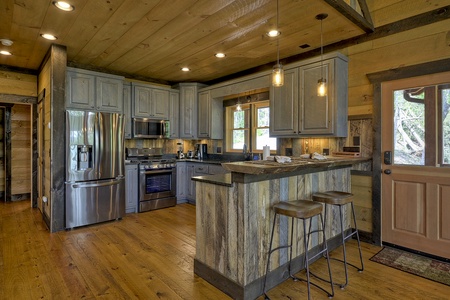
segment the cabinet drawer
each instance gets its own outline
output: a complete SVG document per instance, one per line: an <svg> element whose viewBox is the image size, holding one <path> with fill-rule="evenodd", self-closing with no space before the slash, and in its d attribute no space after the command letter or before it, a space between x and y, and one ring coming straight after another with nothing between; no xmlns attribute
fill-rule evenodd
<svg viewBox="0 0 450 300"><path fill-rule="evenodd" d="M200 164L202 165L196 165L194 170L195 174L209 174L209 166L204 164Z"/></svg>

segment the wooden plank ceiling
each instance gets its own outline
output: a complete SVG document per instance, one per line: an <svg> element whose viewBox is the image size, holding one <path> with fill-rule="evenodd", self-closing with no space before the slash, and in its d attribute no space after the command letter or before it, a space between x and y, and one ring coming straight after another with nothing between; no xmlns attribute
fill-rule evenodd
<svg viewBox="0 0 450 300"><path fill-rule="evenodd" d="M53 43L67 46L68 65L154 81L173 83L191 81L206 82L245 70L274 62L276 58L276 38L270 38L265 33L276 26L276 0L270 0L67 0L76 7L73 12L64 12L53 6L51 0L0 0L0 39L6 38L15 42L10 48L0 44L0 49L12 52L12 56L0 56L0 65L37 70L52 42L39 37L43 33L51 33L59 38ZM279 37L280 59L304 53L320 47L320 22L314 18L318 13L328 13L328 18L323 21L323 37L325 45L365 34L364 26L353 21L361 17L354 14L346 15L338 11L343 6L352 4L361 16L360 2L368 9L372 19L366 18L377 27L450 4L450 0L365 0L318 0L279 0L279 29L282 33ZM220 60L213 55L218 52L224 52L227 56ZM190 72L181 72L180 67L190 67ZM339 7L332 4L339 1ZM305 48L299 46L310 45Z"/></svg>

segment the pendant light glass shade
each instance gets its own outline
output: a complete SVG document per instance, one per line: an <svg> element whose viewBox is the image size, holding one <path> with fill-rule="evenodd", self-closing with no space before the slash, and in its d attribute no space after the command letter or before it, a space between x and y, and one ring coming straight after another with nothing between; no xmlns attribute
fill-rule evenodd
<svg viewBox="0 0 450 300"><path fill-rule="evenodd" d="M276 87L279 87L284 85L284 70L282 64L278 63L273 67L272 76L272 85Z"/></svg>
<svg viewBox="0 0 450 300"><path fill-rule="evenodd" d="M322 97L327 95L327 89L326 80L323 78L322 78L318 80L318 96Z"/></svg>
<svg viewBox="0 0 450 300"><path fill-rule="evenodd" d="M277 1L276 16L276 20L277 26L276 31L278 32L277 41L277 64L273 67L272 76L272 85L275 87L280 87L284 85L284 72L282 64L280 64L279 59L279 34L281 34L278 27L279 11L278 4L278 0Z"/></svg>

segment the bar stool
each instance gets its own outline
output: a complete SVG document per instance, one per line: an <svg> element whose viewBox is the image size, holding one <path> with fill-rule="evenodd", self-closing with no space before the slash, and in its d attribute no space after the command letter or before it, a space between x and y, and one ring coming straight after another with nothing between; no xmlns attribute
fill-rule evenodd
<svg viewBox="0 0 450 300"><path fill-rule="evenodd" d="M289 273L289 277L296 281L306 281L308 290L308 299L310 299L310 286L311 284L323 291L331 298L334 296L334 289L331 272L327 243L325 235L324 222L322 216L323 207L321 204L306 200L296 200L298 201L280 202L274 205L273 209L275 213L271 236L270 241L268 257L264 282L263 291L266 299L270 300L266 292L266 287L267 275L269 271L270 260L271 254L275 251L285 248L290 248L290 253L288 269ZM306 280L296 277L291 273L292 251L294 224L294 219L301 219L303 222L304 246L305 250L305 256ZM330 280L331 281L323 280L330 283L331 287L331 293L330 293L318 285L310 281L310 274L309 267L310 261L321 255L326 255ZM288 245L282 245L272 250L273 239L276 223L277 215L284 215L292 218L290 244ZM308 248L310 237L314 232L318 234L321 232L323 236L323 246L321 251L313 256L309 258ZM320 220L321 229L311 231L312 217L318 216ZM308 233L306 233L306 220L310 220Z"/></svg>
<svg viewBox="0 0 450 300"><path fill-rule="evenodd" d="M345 284L338 284L342 290L348 285L348 273L347 264L355 268L361 273L364 269L359 234L357 227L355 214L353 200L353 195L354 194L340 191L328 191L326 192L316 193L312 195L313 202L314 201L320 202L325 204L325 211L324 224L326 224L327 214L327 206L330 205L338 206L339 208L340 225L341 229L343 252L343 260L338 259L334 258L333 259L344 263L345 277ZM361 265L361 268L347 262L346 248L345 245L346 240L350 239L354 235L356 235L358 246ZM355 230L347 235L344 234L344 220L342 207L347 204L350 204L354 223Z"/></svg>

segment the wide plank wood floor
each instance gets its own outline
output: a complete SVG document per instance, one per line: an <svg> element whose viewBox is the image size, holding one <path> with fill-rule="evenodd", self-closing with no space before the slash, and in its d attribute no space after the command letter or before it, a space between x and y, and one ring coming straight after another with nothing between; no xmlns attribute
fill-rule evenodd
<svg viewBox="0 0 450 300"><path fill-rule="evenodd" d="M50 234L42 220L39 210L30 208L29 200L11 203L0 203L0 299L212 299L217 300L230 298L193 273L193 261L195 254L195 206L184 204L171 208L139 214L129 214L121 220ZM379 251L381 248L363 242L365 270L362 274L350 268L350 285L343 290L336 288L335 299L449 299L450 287L437 283L369 261L369 258ZM307 299L306 287L305 283L288 280L268 292L272 299ZM348 243L349 259L355 263L357 258L356 245L353 241ZM333 262L332 267L335 280L343 277L341 265ZM312 264L312 269L319 273L326 270L324 259ZM312 299L329 299L324 294L313 287L312 292ZM331 254L337 257L341 255L338 248Z"/></svg>

